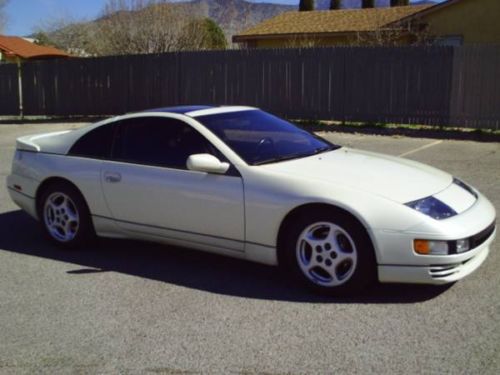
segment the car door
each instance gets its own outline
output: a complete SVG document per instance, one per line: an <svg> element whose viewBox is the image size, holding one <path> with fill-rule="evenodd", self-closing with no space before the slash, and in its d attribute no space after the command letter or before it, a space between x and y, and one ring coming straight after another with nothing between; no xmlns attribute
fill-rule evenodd
<svg viewBox="0 0 500 375"><path fill-rule="evenodd" d="M188 170L186 166L187 159L191 154L210 153L220 158L224 158L206 138L190 125L180 120L162 117L142 117L119 121L117 129L111 160L103 163L101 178L105 199L114 219L121 228L132 233L158 236L166 239L186 241L192 245L201 244L242 251L244 238L244 209L243 186L241 177L233 167L227 174L213 174Z"/></svg>

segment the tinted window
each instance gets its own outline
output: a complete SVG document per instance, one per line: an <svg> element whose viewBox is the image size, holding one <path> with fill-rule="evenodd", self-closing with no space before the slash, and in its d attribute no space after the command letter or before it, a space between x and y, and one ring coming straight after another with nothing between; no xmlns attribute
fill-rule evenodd
<svg viewBox="0 0 500 375"><path fill-rule="evenodd" d="M115 124L111 124L100 126L84 135L73 145L69 152L70 155L88 157L100 159L104 159L110 156L112 147Z"/></svg>
<svg viewBox="0 0 500 375"><path fill-rule="evenodd" d="M214 148L203 136L190 126L178 120L172 119L149 117L151 118L141 118L126 120L120 123L116 142L114 148L113 159L134 163L161 166L180 169L186 169L186 161L190 155L200 153L206 153L215 154Z"/></svg>
<svg viewBox="0 0 500 375"><path fill-rule="evenodd" d="M262 111L255 110L233 112L196 117L196 119L208 128L230 147L243 159L248 163L254 165L275 162L308 156L338 148L327 141L307 132L284 120Z"/></svg>

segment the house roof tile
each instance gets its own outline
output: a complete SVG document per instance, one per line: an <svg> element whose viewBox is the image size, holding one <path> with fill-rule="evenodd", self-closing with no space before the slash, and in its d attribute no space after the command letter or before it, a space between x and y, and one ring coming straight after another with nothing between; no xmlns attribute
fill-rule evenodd
<svg viewBox="0 0 500 375"><path fill-rule="evenodd" d="M235 36L235 41L243 40L249 37L270 35L338 33L361 32L367 32L377 30L402 19L413 15L426 9L432 7L432 5L414 5L408 6L356 9L349 9L318 11L289 11L272 18L264 21L253 27L242 32Z"/></svg>
<svg viewBox="0 0 500 375"><path fill-rule="evenodd" d="M18 56L25 59L44 57L68 57L69 55L65 52L56 48L52 47L42 46L29 42L22 38L13 36L4 36L0 35L0 50L7 55L14 56Z"/></svg>

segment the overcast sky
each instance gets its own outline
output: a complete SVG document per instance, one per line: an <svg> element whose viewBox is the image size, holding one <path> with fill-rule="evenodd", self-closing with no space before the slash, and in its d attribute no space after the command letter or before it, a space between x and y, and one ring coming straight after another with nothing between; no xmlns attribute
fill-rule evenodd
<svg viewBox="0 0 500 375"><path fill-rule="evenodd" d="M59 19L63 18L68 19L91 19L96 17L102 8L106 0L10 0L7 10L8 22L6 32L9 35L27 35L33 32L36 27L42 25L51 19ZM255 2L268 2L292 4L298 4L299 0L251 0Z"/></svg>

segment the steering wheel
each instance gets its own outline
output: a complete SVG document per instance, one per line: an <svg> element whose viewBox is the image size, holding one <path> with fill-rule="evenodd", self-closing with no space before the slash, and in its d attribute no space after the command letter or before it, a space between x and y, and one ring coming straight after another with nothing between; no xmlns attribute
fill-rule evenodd
<svg viewBox="0 0 500 375"><path fill-rule="evenodd" d="M262 138L258 143L256 151L259 153L261 152L263 148L270 148L274 149L274 143L273 139L266 137L267 138Z"/></svg>

